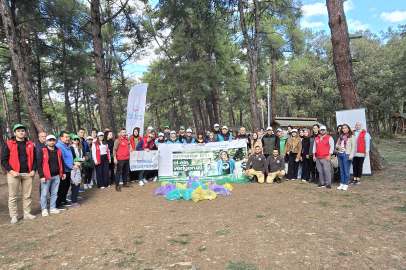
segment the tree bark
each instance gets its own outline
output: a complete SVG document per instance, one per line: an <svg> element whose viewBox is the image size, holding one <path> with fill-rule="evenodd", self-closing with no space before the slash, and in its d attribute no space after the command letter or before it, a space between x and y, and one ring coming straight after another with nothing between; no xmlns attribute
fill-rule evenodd
<svg viewBox="0 0 406 270"><path fill-rule="evenodd" d="M63 81L63 85L65 100L65 112L67 119L67 130L70 132L74 132L74 122L73 115L71 109L71 105L69 95L69 88L67 74L67 68L66 43L64 30L60 29L60 33L62 44L62 63L63 63L62 67Z"/></svg>
<svg viewBox="0 0 406 270"><path fill-rule="evenodd" d="M94 54L95 68L96 75L97 93L100 115L101 127L103 130L106 128L113 130L113 124L111 118L112 113L110 109L109 101L108 96L107 81L103 48L103 42L101 30L100 9L100 0L91 0L91 19L92 33Z"/></svg>
<svg viewBox="0 0 406 270"><path fill-rule="evenodd" d="M81 82L81 78L79 77L77 84L75 95L75 107L76 111L77 125L77 129L75 129L76 132L80 127L81 129L81 124L79 110L79 89Z"/></svg>
<svg viewBox="0 0 406 270"><path fill-rule="evenodd" d="M43 110L43 105L42 98L43 100L42 89L42 80L41 67L40 58L39 54L35 55L37 56L37 93L39 106L41 109L42 112Z"/></svg>
<svg viewBox="0 0 406 270"><path fill-rule="evenodd" d="M10 78L13 90L13 111L14 125L20 123L21 123L21 118L20 99L20 90L19 88L17 74L13 67L11 70L11 76Z"/></svg>
<svg viewBox="0 0 406 270"><path fill-rule="evenodd" d="M155 109L155 111L157 122L157 132L159 132L161 130L161 126L160 119L157 107L153 108Z"/></svg>
<svg viewBox="0 0 406 270"><path fill-rule="evenodd" d="M10 52L13 65L16 71L19 82L19 84L21 87L24 99L26 103L29 116L32 120L39 131L43 131L50 134L52 133L52 129L50 125L43 116L34 92L30 84L30 79L27 74L24 70L24 66L22 54L17 41L15 29L12 19L10 8L7 0L0 0L0 9L2 16L3 23L8 45Z"/></svg>
<svg viewBox="0 0 406 270"><path fill-rule="evenodd" d="M247 54L249 58L250 68L250 106L253 129L252 132L258 132L260 127L257 109L257 96L256 98L257 90L258 68L259 39L259 0L253 0L254 10L254 37L253 46L251 46L250 38L248 32L245 20L244 9L242 0L238 0L238 8L240 15L240 22L245 43L247 50Z"/></svg>
<svg viewBox="0 0 406 270"><path fill-rule="evenodd" d="M6 92L2 81L0 84L0 88L2 99L3 108L5 119L6 127L8 132L7 133L7 139L9 139L11 138L13 134L12 132L10 118L9 109Z"/></svg>
<svg viewBox="0 0 406 270"><path fill-rule="evenodd" d="M362 106L356 87L352 64L352 60L350 52L348 28L344 11L343 0L326 0L329 19L329 26L331 30L331 36L333 51L333 62L336 73L338 87L345 110L361 108ZM371 160L371 170L380 170L386 168L387 164L376 149L371 142L370 156Z"/></svg>
<svg viewBox="0 0 406 270"><path fill-rule="evenodd" d="M202 103L203 116L206 121L205 120L205 125L206 131L210 131L211 129L210 127L213 125L212 120L209 116L207 109L207 105L205 100L203 100Z"/></svg>
<svg viewBox="0 0 406 270"><path fill-rule="evenodd" d="M272 48L271 58L272 68L272 75L271 94L271 122L275 119L276 115L276 55L275 50L276 49Z"/></svg>
<svg viewBox="0 0 406 270"><path fill-rule="evenodd" d="M216 90L212 90L212 105L213 109L214 117L215 124L220 124L220 118L219 111L218 100Z"/></svg>
<svg viewBox="0 0 406 270"><path fill-rule="evenodd" d="M214 131L214 124L218 123L217 121L216 123L215 116L212 109L210 109L211 102L210 104L210 98L208 97L207 96L205 100L206 110L208 113L210 121L210 126L209 130ZM211 106L213 109L214 107L215 106Z"/></svg>
<svg viewBox="0 0 406 270"><path fill-rule="evenodd" d="M50 95L48 91L48 97L53 111L55 120L57 125L57 131L60 132L61 130L61 128L59 120L57 116L56 110Z"/></svg>

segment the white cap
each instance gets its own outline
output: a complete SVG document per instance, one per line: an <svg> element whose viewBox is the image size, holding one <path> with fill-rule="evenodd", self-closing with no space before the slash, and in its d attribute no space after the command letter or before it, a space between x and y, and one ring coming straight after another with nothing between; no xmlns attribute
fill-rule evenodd
<svg viewBox="0 0 406 270"><path fill-rule="evenodd" d="M98 131L97 136L104 136L104 133L103 132L99 132Z"/></svg>
<svg viewBox="0 0 406 270"><path fill-rule="evenodd" d="M173 130L169 133L172 134L176 134L176 131Z"/></svg>
<svg viewBox="0 0 406 270"><path fill-rule="evenodd" d="M281 132L283 130L280 128L278 128L277 131Z"/></svg>
<svg viewBox="0 0 406 270"><path fill-rule="evenodd" d="M219 127L219 124L215 124L214 127Z"/></svg>
<svg viewBox="0 0 406 270"><path fill-rule="evenodd" d="M269 126L269 128L268 126L266 130L268 131L269 130L273 130L273 128Z"/></svg>
<svg viewBox="0 0 406 270"><path fill-rule="evenodd" d="M292 129L291 133L292 132L296 132L297 134L298 130L296 129Z"/></svg>
<svg viewBox="0 0 406 270"><path fill-rule="evenodd" d="M160 136L164 136L164 134L165 133L161 132L157 135Z"/></svg>
<svg viewBox="0 0 406 270"><path fill-rule="evenodd" d="M212 133L210 131L206 131L206 135L208 133Z"/></svg>
<svg viewBox="0 0 406 270"><path fill-rule="evenodd" d="M189 132L192 133L192 129L187 129L186 132L189 133Z"/></svg>
<svg viewBox="0 0 406 270"><path fill-rule="evenodd" d="M87 136L85 140L93 140L93 137L89 136L88 137Z"/></svg>
<svg viewBox="0 0 406 270"><path fill-rule="evenodd" d="M227 129L228 131L228 127L227 126L223 126L222 129Z"/></svg>
<svg viewBox="0 0 406 270"><path fill-rule="evenodd" d="M149 130L153 130L153 128L154 127L150 126L146 129Z"/></svg>
<svg viewBox="0 0 406 270"><path fill-rule="evenodd" d="M49 135L46 137L46 141L47 141L51 139L57 140L55 139L57 138L53 135Z"/></svg>
<svg viewBox="0 0 406 270"><path fill-rule="evenodd" d="M324 125L320 127L320 130L327 130L326 125L325 127Z"/></svg>

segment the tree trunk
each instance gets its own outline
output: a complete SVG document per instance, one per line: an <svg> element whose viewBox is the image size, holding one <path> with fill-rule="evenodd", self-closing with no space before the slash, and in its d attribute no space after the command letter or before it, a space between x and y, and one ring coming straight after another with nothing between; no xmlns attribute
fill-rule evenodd
<svg viewBox="0 0 406 270"><path fill-rule="evenodd" d="M155 111L157 122L157 132L159 132L161 130L161 126L160 119L157 107L153 108L155 109Z"/></svg>
<svg viewBox="0 0 406 270"><path fill-rule="evenodd" d="M32 119L30 118L29 117L29 121L30 127L29 132L30 140L36 144L40 143L39 142L38 137L38 131ZM48 133L50 134L54 133L52 132L53 133Z"/></svg>
<svg viewBox="0 0 406 270"><path fill-rule="evenodd" d="M3 23L8 45L10 52L13 65L16 71L17 75L23 94L27 107L29 117L30 117L39 131L43 131L47 133L52 133L52 128L43 116L34 92L30 84L30 79L27 74L24 70L24 66L22 54L17 41L16 34L9 5L7 0L0 0L0 4Z"/></svg>
<svg viewBox="0 0 406 270"><path fill-rule="evenodd" d="M272 48L271 58L272 68L272 75L271 94L271 122L275 119L276 115L276 55L275 50L276 49Z"/></svg>
<svg viewBox="0 0 406 270"><path fill-rule="evenodd" d="M67 130L70 132L74 132L74 122L73 115L71 109L71 105L69 97L69 88L67 74L67 68L66 43L64 30L60 29L60 33L62 44L62 61L63 65L62 67L63 81L63 85L65 100L65 111L67 119Z"/></svg>
<svg viewBox="0 0 406 270"><path fill-rule="evenodd" d="M20 99L20 90L19 88L17 74L13 67L11 70L11 74L10 78L13 90L13 114L14 124L22 123L21 122L21 118Z"/></svg>
<svg viewBox="0 0 406 270"><path fill-rule="evenodd" d="M203 100L202 103L203 116L206 121L205 122L205 127L206 131L210 131L211 129L210 127L213 125L212 120L213 119L210 119L207 109L207 105L205 100Z"/></svg>
<svg viewBox="0 0 406 270"><path fill-rule="evenodd" d="M42 112L43 110L43 105L42 98L43 100L42 89L42 79L41 68L40 57L38 53L37 55L37 90L38 91L37 93L39 106L41 109Z"/></svg>
<svg viewBox="0 0 406 270"><path fill-rule="evenodd" d="M352 64L352 60L350 52L348 28L343 6L343 0L326 0L329 19L329 26L331 30L331 36L333 51L333 62L336 73L338 87L345 110L361 108L362 106L356 87ZM380 170L386 168L387 164L376 149L371 143L371 170Z"/></svg>
<svg viewBox="0 0 406 270"><path fill-rule="evenodd" d="M214 124L216 123L214 113L213 115L213 111L214 110L210 109L211 102L210 104L210 98L206 97L205 102L206 107L206 111L208 114L210 121L210 128L208 130L214 131ZM212 107L213 109L213 106Z"/></svg>
<svg viewBox="0 0 406 270"><path fill-rule="evenodd" d="M239 118L240 124L240 126L243 126L243 118L242 109L239 110L239 114L240 120Z"/></svg>
<svg viewBox="0 0 406 270"><path fill-rule="evenodd" d="M9 139L12 137L13 133L11 127L10 116L9 112L9 108L7 100L6 92L2 81L0 84L0 89L2 98L3 110L5 115L5 120L7 131L7 139Z"/></svg>
<svg viewBox="0 0 406 270"><path fill-rule="evenodd" d="M174 123L173 127L177 132L179 125L178 125L179 123L178 111L176 107L176 102L174 99L173 104L173 109Z"/></svg>
<svg viewBox="0 0 406 270"><path fill-rule="evenodd" d="M75 131L80 128L81 128L81 124L79 110L79 87L81 82L81 78L79 77L77 84L75 95L75 107L76 111L77 125L77 129Z"/></svg>
<svg viewBox="0 0 406 270"><path fill-rule="evenodd" d="M229 124L235 125L235 121L233 109L232 104L231 98L229 96Z"/></svg>
<svg viewBox="0 0 406 270"><path fill-rule="evenodd" d="M254 37L253 46L251 46L250 38L248 32L245 20L244 9L243 5L242 0L238 0L238 8L240 15L240 21L245 43L247 50L247 54L249 58L250 68L250 106L253 129L252 132L258 132L260 127L258 115L257 110L257 96L256 98L257 90L258 69L259 35L259 4L258 0L253 0L254 10Z"/></svg>
<svg viewBox="0 0 406 270"><path fill-rule="evenodd" d="M112 113L110 109L108 94L106 73L103 49L103 42L101 30L100 9L100 0L91 0L91 19L92 33L94 54L95 68L96 75L97 93L100 115L101 127L103 130L106 128L113 130L113 124L111 120Z"/></svg>
<svg viewBox="0 0 406 270"><path fill-rule="evenodd" d="M85 129L87 133L87 134L91 134L91 127L89 119L90 119L90 115L88 114L87 103L85 96L83 85L83 82L82 84L82 88L83 102L85 117L86 125Z"/></svg>
<svg viewBox="0 0 406 270"><path fill-rule="evenodd" d="M95 124L94 125L93 127L97 127L95 128L99 131L101 131L96 118L94 112L94 106L91 106L89 95L88 96L86 92L86 94L87 102L90 115L93 117L93 121L91 121Z"/></svg>
<svg viewBox="0 0 406 270"><path fill-rule="evenodd" d="M196 133L200 131L200 127L198 117L197 111L196 113L198 106L197 108L197 103L196 99L193 99L192 103L193 107L194 108L196 109L192 111L193 121L194 119L194 125L196 129ZM186 128L188 128L187 126Z"/></svg>
<svg viewBox="0 0 406 270"><path fill-rule="evenodd" d="M212 90L212 105L214 114L214 118L215 124L220 124L220 120L219 111L218 101L217 97L216 90Z"/></svg>
<svg viewBox="0 0 406 270"><path fill-rule="evenodd" d="M61 128L59 120L57 116L57 115L53 102L49 93L48 91L48 97L53 111L55 120L57 124L57 131L60 132L61 130Z"/></svg>

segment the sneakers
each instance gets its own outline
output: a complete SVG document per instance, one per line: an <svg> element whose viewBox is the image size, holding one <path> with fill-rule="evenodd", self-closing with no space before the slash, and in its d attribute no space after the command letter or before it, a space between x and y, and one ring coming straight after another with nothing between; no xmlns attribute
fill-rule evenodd
<svg viewBox="0 0 406 270"><path fill-rule="evenodd" d="M130 182L137 182L134 180L130 180Z"/></svg>
<svg viewBox="0 0 406 270"><path fill-rule="evenodd" d="M345 191L348 190L348 185L343 185L342 191L343 190Z"/></svg>
<svg viewBox="0 0 406 270"><path fill-rule="evenodd" d="M291 180L286 178L286 181L290 181Z"/></svg>
<svg viewBox="0 0 406 270"><path fill-rule="evenodd" d="M66 197L66 201L71 202L71 195L69 195Z"/></svg>
<svg viewBox="0 0 406 270"><path fill-rule="evenodd" d="M254 175L251 179L251 183L259 182L258 181L258 179L256 175Z"/></svg>
<svg viewBox="0 0 406 270"><path fill-rule="evenodd" d="M148 179L147 181L144 177L144 179L142 179L142 181L144 184L148 183Z"/></svg>
<svg viewBox="0 0 406 270"><path fill-rule="evenodd" d="M320 182L317 187L318 188L324 188L325 186L326 185L322 185Z"/></svg>
<svg viewBox="0 0 406 270"><path fill-rule="evenodd" d="M63 206L70 206L71 203L67 202L62 203Z"/></svg>
<svg viewBox="0 0 406 270"><path fill-rule="evenodd" d="M330 190L332 189L331 186L332 185L326 185L326 188Z"/></svg>
<svg viewBox="0 0 406 270"><path fill-rule="evenodd" d="M353 184L358 185L362 183L358 180L355 180Z"/></svg>
<svg viewBox="0 0 406 270"><path fill-rule="evenodd" d="M309 183L313 183L315 181L311 178L310 177Z"/></svg>
<svg viewBox="0 0 406 270"><path fill-rule="evenodd" d="M117 185L115 189L117 192L121 192L121 189L119 185L118 186Z"/></svg>
<svg viewBox="0 0 406 270"><path fill-rule="evenodd" d="M37 217L35 215L27 214L28 215L24 215L24 219L34 219Z"/></svg>
<svg viewBox="0 0 406 270"><path fill-rule="evenodd" d="M90 187L91 189L94 184L92 180L91 180L89 184L88 184Z"/></svg>
<svg viewBox="0 0 406 270"><path fill-rule="evenodd" d="M99 188L101 189L105 189L105 187L103 186L101 187Z"/></svg>
<svg viewBox="0 0 406 270"><path fill-rule="evenodd" d="M18 222L18 221L17 217L12 217L11 220L11 222L9 223L13 224Z"/></svg>
<svg viewBox="0 0 406 270"><path fill-rule="evenodd" d="M132 188L134 186L132 186L127 183L128 184L123 185L123 187L128 188Z"/></svg>
<svg viewBox="0 0 406 270"><path fill-rule="evenodd" d="M56 208L60 211L64 211L68 209L68 208L62 205L60 206L59 206Z"/></svg>
<svg viewBox="0 0 406 270"><path fill-rule="evenodd" d="M82 206L78 203L72 203L71 206L74 207L79 207Z"/></svg>
<svg viewBox="0 0 406 270"><path fill-rule="evenodd" d="M83 199L83 196L82 196L78 194L77 199Z"/></svg>
<svg viewBox="0 0 406 270"><path fill-rule="evenodd" d="M139 184L140 186L144 186L145 185L143 181L141 180L140 179Z"/></svg>
<svg viewBox="0 0 406 270"><path fill-rule="evenodd" d="M84 184L84 189L88 189L88 187L89 189L88 184Z"/></svg>
<svg viewBox="0 0 406 270"><path fill-rule="evenodd" d="M337 188L337 190L342 190L344 185L342 184L340 184Z"/></svg>
<svg viewBox="0 0 406 270"><path fill-rule="evenodd" d="M50 209L49 213L52 214L59 214L60 212L60 210L56 209L55 207L54 209Z"/></svg>
<svg viewBox="0 0 406 270"><path fill-rule="evenodd" d="M281 183L281 179L278 177L277 176L276 181L279 185Z"/></svg>
<svg viewBox="0 0 406 270"><path fill-rule="evenodd" d="M153 182L157 182L158 178L156 175L153 179Z"/></svg>
<svg viewBox="0 0 406 270"><path fill-rule="evenodd" d="M303 182L306 182L306 180L304 179L300 180Z"/></svg>
<svg viewBox="0 0 406 270"><path fill-rule="evenodd" d="M292 178L294 179L289 179L292 181L296 180L296 178Z"/></svg>
<svg viewBox="0 0 406 270"><path fill-rule="evenodd" d="M79 188L79 192L81 193L85 192L85 190Z"/></svg>
<svg viewBox="0 0 406 270"><path fill-rule="evenodd" d="M44 217L49 216L49 214L48 209L43 209L42 212L42 216Z"/></svg>
<svg viewBox="0 0 406 270"><path fill-rule="evenodd" d="M348 183L350 184L355 184L356 180L353 180Z"/></svg>

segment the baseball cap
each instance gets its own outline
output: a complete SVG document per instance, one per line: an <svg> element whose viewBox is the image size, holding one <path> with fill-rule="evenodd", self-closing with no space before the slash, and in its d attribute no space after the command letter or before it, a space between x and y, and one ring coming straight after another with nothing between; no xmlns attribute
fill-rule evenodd
<svg viewBox="0 0 406 270"><path fill-rule="evenodd" d="M223 126L222 129L227 129L228 131L228 127L227 126Z"/></svg>
<svg viewBox="0 0 406 270"><path fill-rule="evenodd" d="M69 134L70 138L74 138L72 137L75 136L75 134L73 133L71 133Z"/></svg>
<svg viewBox="0 0 406 270"><path fill-rule="evenodd" d="M292 132L296 132L297 134L298 130L296 129L292 129L291 133Z"/></svg>
<svg viewBox="0 0 406 270"><path fill-rule="evenodd" d="M82 162L84 161L80 158L76 158L75 157L74 162Z"/></svg>
<svg viewBox="0 0 406 270"><path fill-rule="evenodd" d="M46 141L53 139L56 140L56 137L53 135L49 135L46 137Z"/></svg>
<svg viewBox="0 0 406 270"><path fill-rule="evenodd" d="M148 126L147 130L153 130L153 127L152 126Z"/></svg>
<svg viewBox="0 0 406 270"><path fill-rule="evenodd" d="M157 135L160 136L164 136L164 133L161 132Z"/></svg>
<svg viewBox="0 0 406 270"><path fill-rule="evenodd" d="M99 132L98 131L97 136L104 136L104 133L103 132Z"/></svg>
<svg viewBox="0 0 406 270"><path fill-rule="evenodd" d="M26 129L26 128L24 125L20 124L16 124L15 126L14 124L13 131L15 131L17 129L23 129L21 128Z"/></svg>
<svg viewBox="0 0 406 270"><path fill-rule="evenodd" d="M219 124L215 124L214 127L219 127Z"/></svg>
<svg viewBox="0 0 406 270"><path fill-rule="evenodd" d="M93 137L92 136L88 136L88 138L87 136L85 140L93 140Z"/></svg>
<svg viewBox="0 0 406 270"><path fill-rule="evenodd" d="M60 133L56 133L55 136L57 138L61 137L60 136Z"/></svg>
<svg viewBox="0 0 406 270"><path fill-rule="evenodd" d="M71 140L80 139L78 135L73 135L71 138L73 139Z"/></svg>
<svg viewBox="0 0 406 270"><path fill-rule="evenodd" d="M208 133L212 133L210 131L206 131L206 135Z"/></svg>
<svg viewBox="0 0 406 270"><path fill-rule="evenodd" d="M277 131L282 132L282 129L280 128L278 128Z"/></svg>
<svg viewBox="0 0 406 270"><path fill-rule="evenodd" d="M169 129L169 126L165 126L164 129Z"/></svg>
<svg viewBox="0 0 406 270"><path fill-rule="evenodd" d="M189 132L192 133L192 130L191 129L187 129L186 132L189 133Z"/></svg>
<svg viewBox="0 0 406 270"><path fill-rule="evenodd" d="M177 133L173 130L169 133L171 134L175 134Z"/></svg>
<svg viewBox="0 0 406 270"><path fill-rule="evenodd" d="M181 125L180 130L185 130L185 128L186 127L182 126Z"/></svg>
<svg viewBox="0 0 406 270"><path fill-rule="evenodd" d="M273 128L269 126L269 128L268 126L266 130L268 131L269 130L273 130Z"/></svg>
<svg viewBox="0 0 406 270"><path fill-rule="evenodd" d="M320 130L327 130L326 125L325 127L324 125L320 127Z"/></svg>

